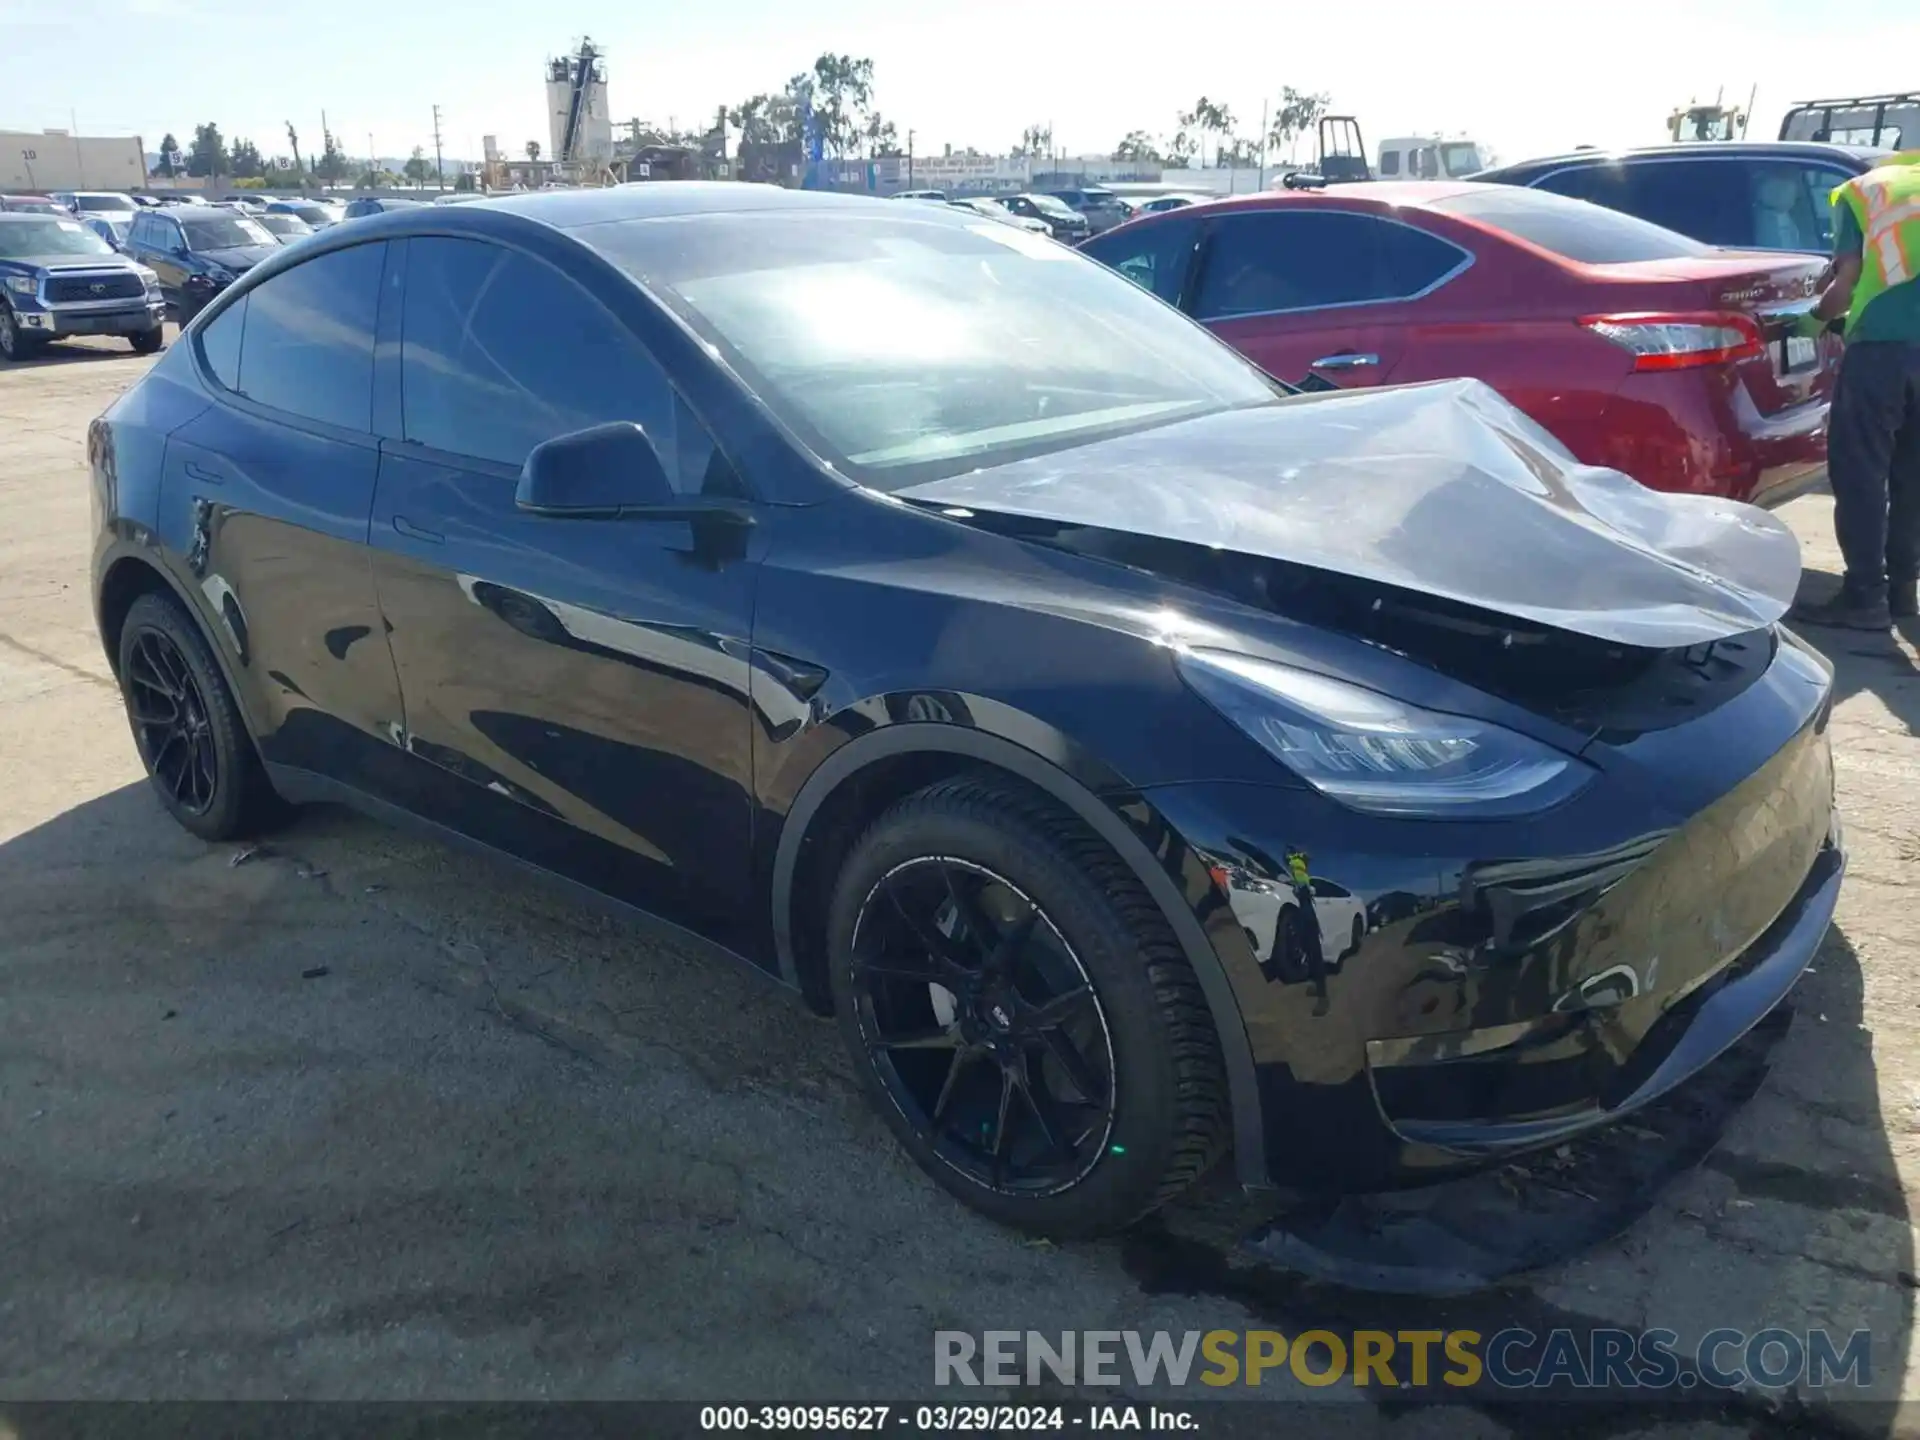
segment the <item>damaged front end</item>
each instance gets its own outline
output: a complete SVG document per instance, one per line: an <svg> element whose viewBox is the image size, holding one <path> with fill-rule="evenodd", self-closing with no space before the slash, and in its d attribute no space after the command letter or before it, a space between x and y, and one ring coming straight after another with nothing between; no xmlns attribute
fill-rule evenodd
<svg viewBox="0 0 1920 1440"><path fill-rule="evenodd" d="M1463 1164L1552 1142L1647 1103L1717 1056L1780 1001L1811 957L1832 918L1842 869L1827 732L1831 676L1826 664L1777 626L1799 583L1798 545L1776 518L1720 498L1663 495L1586 466L1483 386L1449 384L1291 400L918 486L900 497L977 526L1129 568L1279 620L1385 664L1366 669L1323 657L1287 661L1385 691L1387 675L1426 676L1445 689L1411 699L1443 712L1457 700L1504 725L1516 714L1598 779L1541 807L1458 815L1366 812L1276 766L1274 786L1191 783L1154 788L1143 798L1195 851L1189 893L1235 985L1260 1074L1272 1178L1306 1188L1362 1189L1440 1176ZM1272 637L1248 625L1247 651L1273 656Z"/></svg>

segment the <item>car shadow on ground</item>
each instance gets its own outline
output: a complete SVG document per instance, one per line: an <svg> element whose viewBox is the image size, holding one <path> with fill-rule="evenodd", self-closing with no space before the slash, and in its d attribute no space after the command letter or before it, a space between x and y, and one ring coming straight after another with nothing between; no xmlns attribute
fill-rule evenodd
<svg viewBox="0 0 1920 1440"><path fill-rule="evenodd" d="M1835 705L1863 691L1873 693L1908 734L1920 734L1920 620L1909 618L1896 621L1893 631L1887 634L1808 626L1797 631L1835 664ZM1805 569L1797 599L1802 602L1822 603L1837 593L1842 577L1822 569Z"/></svg>
<svg viewBox="0 0 1920 1440"><path fill-rule="evenodd" d="M58 341L41 346L29 356L0 365L0 375L11 371L52 368L68 365L79 365L137 358L129 343L115 340L111 343L77 344L71 341Z"/></svg>
<svg viewBox="0 0 1920 1440"><path fill-rule="evenodd" d="M1597 1330L1871 1326L1876 1396L1901 1390L1915 1274L1906 1206L1880 1109L1859 957L1837 930L1791 1002L1797 1012L1635 1123L1658 1143L1664 1127L1722 1142L1634 1195L1605 1194L1625 1232L1547 1268L1459 1296L1397 1296L1345 1287L1272 1265L1241 1242L1270 1211L1218 1182L1117 1242L1037 1248L962 1211L902 1160L856 1093L832 1029L741 968L639 948L622 927L512 870L319 807L259 847L204 845L174 829L138 783L79 805L0 848L0 1153L11 1204L0 1207L0 1291L44 1321L0 1338L0 1367L25 1395L737 1395L743 1374L797 1396L922 1392L933 1328L1239 1324L1241 1307L1277 1329ZM1502 1189L1517 1217L1600 1194L1578 1165L1551 1158L1510 1172ZM1671 1419L1667 1395L1595 1392L1576 1416L1582 1440ZM1485 1384L1455 1395L1521 1435L1565 1437L1570 1417ZM1759 1434L1807 1434L1791 1409L1736 1395L1704 1407ZM1857 1406L1847 1429L1884 1434L1891 1420ZM1389 1413L1408 1397L1361 1391Z"/></svg>

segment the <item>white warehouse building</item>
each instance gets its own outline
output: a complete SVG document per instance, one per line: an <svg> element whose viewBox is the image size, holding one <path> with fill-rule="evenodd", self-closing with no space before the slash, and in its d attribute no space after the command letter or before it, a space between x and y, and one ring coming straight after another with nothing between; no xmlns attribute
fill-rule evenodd
<svg viewBox="0 0 1920 1440"><path fill-rule="evenodd" d="M42 193L58 190L126 191L143 187L147 179L143 141L138 137L84 137L62 130L0 131L0 191Z"/></svg>

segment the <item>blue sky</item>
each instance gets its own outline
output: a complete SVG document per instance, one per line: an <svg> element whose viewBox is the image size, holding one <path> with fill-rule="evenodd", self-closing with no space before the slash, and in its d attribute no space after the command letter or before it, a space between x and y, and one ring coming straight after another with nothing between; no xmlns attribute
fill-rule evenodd
<svg viewBox="0 0 1920 1440"><path fill-rule="evenodd" d="M1303 6L1267 0L1210 0L1206 5L997 0L935 5L919 0L850 0L812 7L781 0L573 7L494 0L436 6L409 0L323 0L299 6L255 0L0 0L8 60L0 86L0 129L80 126L83 133L140 133L151 150L169 129L184 142L200 120L282 153L289 118L307 146L318 138L322 110L348 152L398 155L431 142L431 105L440 104L448 153L477 157L481 135L496 134L510 154L546 135L540 63L588 31L607 50L613 115L686 126L755 91L775 88L825 48L874 59L877 107L926 154L946 143L1004 150L1029 122L1051 123L1068 153L1108 151L1127 130L1171 131L1175 113L1203 93L1232 107L1247 133L1257 129L1262 100L1286 85L1331 92L1337 109L1359 114L1370 144L1388 135L1464 131L1511 159L1573 145L1654 143L1674 105L1758 88L1753 133L1770 135L1791 99L1920 85L1920 7L1909 0L1857 0L1818 7L1805 0L1611 0L1604 6L1564 7L1483 0L1359 0Z"/></svg>

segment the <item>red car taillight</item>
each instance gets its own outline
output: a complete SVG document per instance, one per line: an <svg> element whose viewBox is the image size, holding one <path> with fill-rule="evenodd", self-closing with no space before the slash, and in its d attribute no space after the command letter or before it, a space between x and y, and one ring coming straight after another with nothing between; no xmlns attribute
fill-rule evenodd
<svg viewBox="0 0 1920 1440"><path fill-rule="evenodd" d="M1764 340L1755 320L1738 313L1678 313L1646 312L1583 317L1578 323L1633 354L1636 371L1670 370L1714 365L1757 357L1764 353Z"/></svg>

